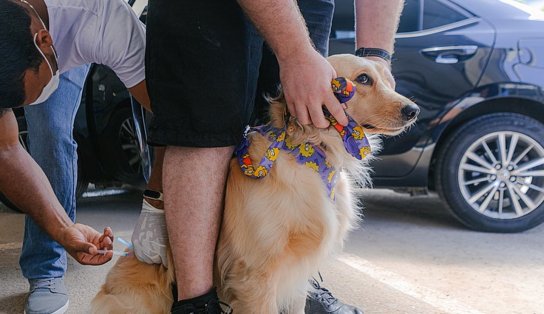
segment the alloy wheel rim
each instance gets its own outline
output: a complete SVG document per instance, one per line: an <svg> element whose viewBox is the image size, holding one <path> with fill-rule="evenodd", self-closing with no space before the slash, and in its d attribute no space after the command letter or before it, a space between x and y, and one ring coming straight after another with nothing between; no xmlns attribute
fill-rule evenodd
<svg viewBox="0 0 544 314"><path fill-rule="evenodd" d="M19 136L18 134L19 141L21 145L24 149L26 151L28 151L27 143L28 131L24 130L26 131L19 131Z"/></svg>
<svg viewBox="0 0 544 314"><path fill-rule="evenodd" d="M544 147L526 134L512 131L502 131L488 134L475 141L465 152L461 160L458 170L458 183L464 199L476 212L495 219L512 219L519 218L528 214L540 206L544 200Z"/></svg>
<svg viewBox="0 0 544 314"><path fill-rule="evenodd" d="M141 162L141 157L139 153L137 138L134 126L131 118L127 118L121 125L119 132L119 137L121 145L121 148L125 153L128 159L128 163L130 167L135 173L139 173L141 168L140 166Z"/></svg>

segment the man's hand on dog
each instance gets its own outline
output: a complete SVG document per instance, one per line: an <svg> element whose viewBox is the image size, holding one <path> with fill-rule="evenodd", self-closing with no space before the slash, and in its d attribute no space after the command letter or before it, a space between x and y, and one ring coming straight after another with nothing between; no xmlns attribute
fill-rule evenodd
<svg viewBox="0 0 544 314"><path fill-rule="evenodd" d="M102 234L87 225L79 224L72 224L72 225L63 229L60 234L59 242L73 258L81 264L86 265L101 265L111 260L113 256L113 232L109 227L105 228ZM105 254L97 253L99 249L109 251Z"/></svg>
<svg viewBox="0 0 544 314"><path fill-rule="evenodd" d="M331 80L336 77L336 72L326 59L313 49L305 50L302 48L299 52L292 54L287 58L278 60L280 67L280 77L283 90L289 111L302 124L312 124L319 128L325 128L330 125L329 121L325 119L323 111L323 104L341 125L346 125L348 121L343 107L336 98L331 89Z"/></svg>

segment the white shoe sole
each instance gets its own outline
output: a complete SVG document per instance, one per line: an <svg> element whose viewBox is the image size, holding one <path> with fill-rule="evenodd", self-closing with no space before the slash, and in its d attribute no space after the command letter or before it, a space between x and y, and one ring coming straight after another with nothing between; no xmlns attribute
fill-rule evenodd
<svg viewBox="0 0 544 314"><path fill-rule="evenodd" d="M48 314L64 314L67 310L69 306L69 301L67 301L67 303L59 309L56 311ZM25 309L23 312L25 314L27 314Z"/></svg>

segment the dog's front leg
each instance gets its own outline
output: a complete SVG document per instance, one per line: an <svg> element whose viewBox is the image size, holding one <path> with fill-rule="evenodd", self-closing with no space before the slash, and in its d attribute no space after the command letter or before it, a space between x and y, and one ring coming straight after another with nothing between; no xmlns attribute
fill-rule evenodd
<svg viewBox="0 0 544 314"><path fill-rule="evenodd" d="M243 280L230 280L225 282L228 287L228 291L229 299L226 300L232 307L234 313L247 313L270 314L278 314L279 312L277 301L277 287L269 280L260 274L251 273Z"/></svg>
<svg viewBox="0 0 544 314"><path fill-rule="evenodd" d="M233 313L245 313L274 314L278 314L279 310L276 304L276 300L271 300L267 298L267 300L260 299L258 300L245 300L242 302L236 301L232 303Z"/></svg>
<svg viewBox="0 0 544 314"><path fill-rule="evenodd" d="M292 300L285 314L303 314L305 313L306 295L301 295L301 296L297 298Z"/></svg>

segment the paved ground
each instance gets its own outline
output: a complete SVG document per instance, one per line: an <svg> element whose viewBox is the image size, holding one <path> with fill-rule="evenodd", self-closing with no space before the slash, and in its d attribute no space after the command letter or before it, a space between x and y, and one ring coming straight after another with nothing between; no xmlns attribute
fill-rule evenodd
<svg viewBox="0 0 544 314"><path fill-rule="evenodd" d="M436 197L411 197L386 191L372 191L365 194L366 205L365 219L360 228L352 234L343 253L329 263L322 271L326 286L342 299L365 308L365 313L521 313L544 313L544 225L521 234L487 234L466 230L451 217ZM17 260L21 245L23 216L0 206L0 313L21 313L27 287L26 281L22 278ZM85 198L80 205L78 220L98 228L110 224L118 235L128 239L139 212L139 197L136 192L116 196ZM112 264L99 267L85 267L71 262L66 280L71 294L71 305L69 313L86 313L91 299L95 294Z"/></svg>

